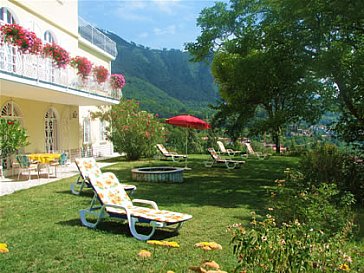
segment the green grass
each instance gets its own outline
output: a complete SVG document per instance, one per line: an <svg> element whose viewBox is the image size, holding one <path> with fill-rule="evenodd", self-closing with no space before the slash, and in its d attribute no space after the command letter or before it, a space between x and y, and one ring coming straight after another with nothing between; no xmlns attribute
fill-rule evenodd
<svg viewBox="0 0 364 273"><path fill-rule="evenodd" d="M180 184L162 183L131 182L131 168L138 166L175 165L183 166L183 163L155 161L145 161L129 162L121 161L102 170L114 172L121 181L136 184L137 190L132 197L155 200L161 208L190 214L194 217L184 225L178 235L167 230L158 230L152 239L175 241L180 244L180 248L171 250L157 248L153 259L142 262L136 255L142 249L154 250L151 246L132 237L126 224L113 220L103 221L95 231L80 225L79 210L88 207L93 194L89 188L79 196L72 195L69 189L76 177L65 179L45 185L17 192L10 195L0 197L0 241L8 244L10 253L0 254L0 272L166 272L170 270L177 272L188 272L187 268L193 265L197 266L203 259L212 258L221 265L223 270L232 272L236 263L229 244L231 237L226 231L227 226L236 223L248 223L252 210L263 215L267 207L266 201L269 195L269 188L274 185L273 180L283 177L283 170L287 167L294 167L297 163L297 158L287 157L272 157L267 160L250 159L241 169L229 170L221 167L205 168L202 163L208 157L200 155L192 155L188 165L193 169L184 173L184 182ZM200 250L193 247L199 241L215 241L223 245L223 250L209 254L209 258Z"/></svg>

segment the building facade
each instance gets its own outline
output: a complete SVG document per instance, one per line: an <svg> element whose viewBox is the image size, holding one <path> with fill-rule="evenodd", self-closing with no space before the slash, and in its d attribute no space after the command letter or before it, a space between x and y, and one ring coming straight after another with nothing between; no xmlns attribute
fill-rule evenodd
<svg viewBox="0 0 364 273"><path fill-rule="evenodd" d="M106 122L91 118L91 113L99 106L109 107L114 104L118 104L121 96L121 90L111 88L109 81L100 83L91 75L86 78L81 78L77 70L69 65L62 67L56 66L53 59L42 54L31 54L22 52L20 48L3 40L0 47L0 118L18 120L26 130L30 144L24 148L24 153L51 152L66 151L72 159L76 156L103 156L112 154L113 150L112 144L105 137ZM68 52L71 57L82 56L92 62L92 66L102 66L111 72L111 61L115 59L117 53L115 43L102 33L78 16L78 3L74 0L28 1L8 0L1 0L0 5L0 26L8 24L18 25L25 29L34 33L42 40L42 44L54 44L58 45Z"/></svg>

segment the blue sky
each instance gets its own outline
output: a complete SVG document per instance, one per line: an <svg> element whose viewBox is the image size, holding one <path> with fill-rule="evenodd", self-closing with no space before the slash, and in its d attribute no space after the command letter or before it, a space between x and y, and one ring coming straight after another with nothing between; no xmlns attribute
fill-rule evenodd
<svg viewBox="0 0 364 273"><path fill-rule="evenodd" d="M79 0L79 15L94 26L111 31L127 41L146 46L155 49L171 48L183 50L185 42L194 42L201 31L196 25L196 20L203 8L213 6L216 1L204 0L199 1L187 0L146 0L142 1L134 0L110 0L106 1L98 0Z"/></svg>

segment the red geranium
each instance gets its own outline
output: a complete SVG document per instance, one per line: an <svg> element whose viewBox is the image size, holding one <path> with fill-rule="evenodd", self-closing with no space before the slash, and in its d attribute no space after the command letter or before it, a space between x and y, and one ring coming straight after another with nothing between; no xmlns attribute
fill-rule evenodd
<svg viewBox="0 0 364 273"><path fill-rule="evenodd" d="M70 64L73 67L79 71L77 73L80 77L81 75L82 80L86 80L87 78L90 74L92 70L92 63L85 57L77 56L73 58L72 57Z"/></svg>
<svg viewBox="0 0 364 273"><path fill-rule="evenodd" d="M99 84L104 83L107 79L109 75L109 71L103 66L97 66L93 68L93 72L96 80Z"/></svg>
<svg viewBox="0 0 364 273"><path fill-rule="evenodd" d="M54 64L60 68L65 68L68 63L69 65L70 59L70 57L68 52L64 49L58 45L54 43L50 44L49 43L44 46L43 51L44 55L53 59Z"/></svg>
<svg viewBox="0 0 364 273"><path fill-rule="evenodd" d="M19 48L22 53L39 54L42 49L42 41L38 38L34 32L25 29L19 25L15 24L5 24L0 29L4 41L13 45Z"/></svg>
<svg viewBox="0 0 364 273"><path fill-rule="evenodd" d="M112 74L110 77L110 84L112 88L112 89L116 90L118 89L122 89L126 83L124 76L121 74Z"/></svg>

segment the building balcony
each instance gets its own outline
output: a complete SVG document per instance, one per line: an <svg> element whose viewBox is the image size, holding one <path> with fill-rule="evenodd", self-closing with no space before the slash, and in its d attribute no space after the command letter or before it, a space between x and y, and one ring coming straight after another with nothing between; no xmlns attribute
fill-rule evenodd
<svg viewBox="0 0 364 273"><path fill-rule="evenodd" d="M81 17L79 17L79 19L78 24L79 22L78 31L80 36L99 48L111 55L114 59L117 55L116 43L96 28L86 21Z"/></svg>
<svg viewBox="0 0 364 273"><path fill-rule="evenodd" d="M16 97L20 98L72 105L86 106L111 105L119 103L121 96L121 90L113 90L107 80L104 84L99 84L91 77L83 81L80 78L75 69L69 66L65 68L59 68L53 65L52 60L39 55L23 54L15 47L7 44L0 44L0 96Z"/></svg>

